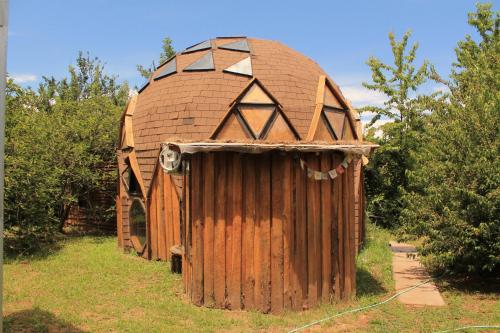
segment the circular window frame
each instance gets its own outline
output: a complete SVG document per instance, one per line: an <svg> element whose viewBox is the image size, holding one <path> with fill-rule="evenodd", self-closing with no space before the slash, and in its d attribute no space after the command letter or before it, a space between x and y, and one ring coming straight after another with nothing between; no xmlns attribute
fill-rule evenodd
<svg viewBox="0 0 500 333"><path fill-rule="evenodd" d="M129 212L129 221L130 239L132 246L138 254L142 254L144 251L146 247L147 241L147 223L146 206L141 198L137 197L132 197ZM137 202L139 203L144 212L145 234L145 240L144 244L142 244L138 236L133 234L132 233L132 220L131 216L132 212L132 207L136 201Z"/></svg>

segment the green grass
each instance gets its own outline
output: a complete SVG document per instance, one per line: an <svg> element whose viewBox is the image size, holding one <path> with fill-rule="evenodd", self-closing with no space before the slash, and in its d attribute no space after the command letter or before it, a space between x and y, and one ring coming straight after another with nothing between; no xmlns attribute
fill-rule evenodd
<svg viewBox="0 0 500 333"><path fill-rule="evenodd" d="M331 305L323 305L316 309L298 313L288 312L281 315L265 315L253 312L217 310L193 306L183 297L181 276L170 273L168 263L145 261L132 254L124 254L117 248L115 239L111 237L85 237L68 239L59 243L60 248L45 256L7 261L4 267L4 327L6 332L232 332L263 330L281 332L344 310L370 304L384 299L395 293L391 269L391 255L387 245L391 236L388 232L369 225L367 242L357 261L357 297L348 302ZM486 287L447 281L440 281L439 285L448 306L444 308L408 307L394 301L368 311L347 315L325 323L320 327L330 332L426 332L476 324L500 324L500 307L498 285Z"/></svg>

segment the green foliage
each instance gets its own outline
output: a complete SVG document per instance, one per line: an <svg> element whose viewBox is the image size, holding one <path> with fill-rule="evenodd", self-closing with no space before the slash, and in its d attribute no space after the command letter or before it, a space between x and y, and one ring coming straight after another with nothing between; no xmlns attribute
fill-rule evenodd
<svg viewBox="0 0 500 333"><path fill-rule="evenodd" d="M394 35L390 32L389 37L395 64L389 65L383 63L373 56L367 62L372 72L372 83L363 83L366 88L386 94L387 99L383 107L368 106L359 111L373 113L374 116L368 126L372 125L378 120L382 119L391 121L382 127L383 134L381 138L371 137L367 138L378 143L382 146L372 156L370 166L366 168L366 191L368 198L368 211L373 221L377 224L392 228L397 225L401 209L403 208L402 197L407 187L407 180L406 171L411 169L412 161L409 154L418 146L425 118L422 97L414 96L416 91L426 80L428 72L428 65L425 61L417 70L414 65L418 44L415 44L407 51L410 32L406 32L401 41L396 41Z"/></svg>
<svg viewBox="0 0 500 333"><path fill-rule="evenodd" d="M128 97L128 88L126 84L117 85L114 78L102 73L102 65L97 58L91 59L80 54L77 60L77 66L69 68L69 78L58 81L53 78L44 78L37 92L19 87L9 80L7 87L6 109L5 184L5 224L6 250L13 252L33 251L39 248L41 244L51 240L62 227L71 206L77 202L90 202L90 197L98 191L114 192L115 171L105 167L114 165L118 123L121 111ZM109 218L113 207L98 207L96 213L99 218L104 219Z"/></svg>
<svg viewBox="0 0 500 333"><path fill-rule="evenodd" d="M165 37L162 41L162 50L160 54L159 60L159 64L161 64L176 54L176 53L172 45L172 41L169 37ZM136 68L140 75L146 79L149 79L152 73L156 68L155 64L153 59L152 65L149 67L145 67L141 65L137 65Z"/></svg>
<svg viewBox="0 0 500 333"><path fill-rule="evenodd" d="M493 13L490 5L479 4L476 13L469 14L469 24L475 27L481 39L475 42L469 35L456 48L457 61L453 66L450 82L444 82L433 70L433 77L439 81L447 84L450 92L445 98L434 102L422 145L414 152L415 168L409 174L411 192L405 196L404 203L406 207L403 212L404 229L407 234L425 237L422 252L428 265L437 270L480 273L493 272L500 267L500 81L500 64L499 13Z"/></svg>

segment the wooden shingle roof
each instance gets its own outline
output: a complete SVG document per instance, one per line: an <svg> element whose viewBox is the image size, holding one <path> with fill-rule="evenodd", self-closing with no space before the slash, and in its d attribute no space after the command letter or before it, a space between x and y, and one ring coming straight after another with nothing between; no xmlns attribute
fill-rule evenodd
<svg viewBox="0 0 500 333"><path fill-rule="evenodd" d="M152 75L148 85L138 94L132 119L134 147L146 187L148 187L161 143L173 139L207 141L227 113L230 106L252 79L257 78L279 103L282 110L302 141L307 137L317 105L318 81L325 76L331 85L335 85L319 65L309 58L277 41L264 40L240 37L241 38L217 38L199 45L212 45L209 49L203 47L199 50L176 54L174 71L170 67L168 75L162 76L158 74L165 72L164 66L173 66L171 62L159 67ZM252 76L224 72L225 69L249 57L250 55ZM183 71L189 66L209 54L212 54L214 69L207 70ZM228 44L229 48L218 48ZM231 49L231 45L236 45L235 49Z"/></svg>

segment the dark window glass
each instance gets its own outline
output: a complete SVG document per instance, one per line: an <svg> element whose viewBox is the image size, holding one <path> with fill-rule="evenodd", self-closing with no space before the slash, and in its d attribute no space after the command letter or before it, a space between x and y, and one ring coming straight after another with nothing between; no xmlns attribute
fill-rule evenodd
<svg viewBox="0 0 500 333"><path fill-rule="evenodd" d="M140 247L144 245L146 241L146 220L145 209L143 204L141 200L137 198L133 200L130 210L130 215L129 219L131 236L133 237L135 236L140 243Z"/></svg>
<svg viewBox="0 0 500 333"><path fill-rule="evenodd" d="M130 165L130 162L127 158L126 163L127 165L125 170L124 170L122 174L123 180L126 186L127 190L131 196L141 196L141 189L135 174L132 169Z"/></svg>
<svg viewBox="0 0 500 333"><path fill-rule="evenodd" d="M140 195L141 193L140 187L134 172L133 172L131 168L129 168L129 193L132 195Z"/></svg>

